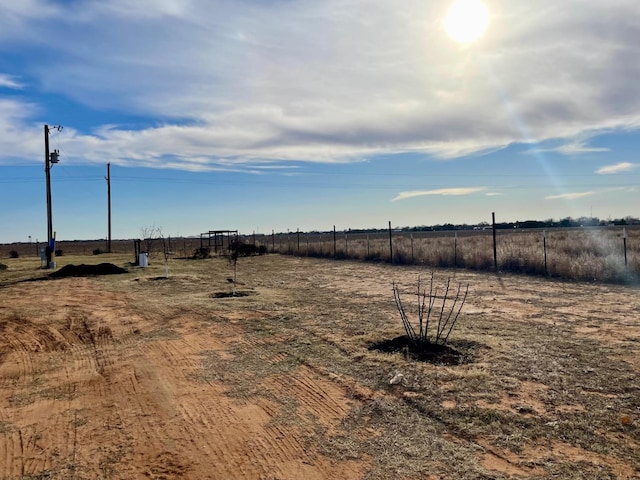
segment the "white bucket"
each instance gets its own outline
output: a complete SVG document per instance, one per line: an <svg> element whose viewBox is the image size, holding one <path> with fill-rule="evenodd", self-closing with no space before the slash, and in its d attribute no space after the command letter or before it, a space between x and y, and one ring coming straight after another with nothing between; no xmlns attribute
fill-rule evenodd
<svg viewBox="0 0 640 480"><path fill-rule="evenodd" d="M148 253L140 253L139 256L139 267L144 268L148 267Z"/></svg>

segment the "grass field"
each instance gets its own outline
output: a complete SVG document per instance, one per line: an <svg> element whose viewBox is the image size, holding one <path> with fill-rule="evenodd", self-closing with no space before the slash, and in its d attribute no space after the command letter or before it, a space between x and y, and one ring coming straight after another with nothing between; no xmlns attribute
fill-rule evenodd
<svg viewBox="0 0 640 480"><path fill-rule="evenodd" d="M636 284L640 283L640 227L620 227L560 228L550 229L498 230L496 237L496 253L498 270L502 272L545 276L578 281ZM242 241L264 246L271 252L291 255L382 262L390 262L393 248L393 264L441 268L460 268L483 271L495 271L492 232L488 230L455 231L393 232L391 248L388 232L364 233L336 232L335 242L333 232L317 233L292 232L287 234L241 236ZM58 242L56 246L65 255L90 255L94 252L104 253L107 249L105 240ZM202 245L209 246L207 238L173 238L166 243L174 257L189 257ZM42 244L28 243L0 244L0 262L15 252L20 257L35 257ZM134 260L134 240L117 240L112 242L112 253L129 253ZM160 251L162 242L159 238L143 242L143 250Z"/></svg>
<svg viewBox="0 0 640 480"><path fill-rule="evenodd" d="M47 274L34 259L7 259L8 270L0 271L0 478L170 478L289 479L308 478L363 479L504 479L509 478L636 479L640 470L640 330L638 289L623 286L570 283L542 278L441 269L435 272L436 280L470 283L470 294L450 344L466 355L469 363L448 366L416 362L402 354L388 354L368 349L372 343L404 334L392 295L392 280L406 289L414 288L418 274L429 274L424 268L272 255L239 259L237 289L244 296L217 298L231 292L232 265L225 259L171 260L168 280L162 261L155 257L147 270L129 266L130 254L58 258L59 265L108 261L130 269L126 275L32 281ZM404 380L395 386L388 382L399 372Z"/></svg>
<svg viewBox="0 0 640 480"><path fill-rule="evenodd" d="M622 227L598 227L542 230L497 230L496 249L498 270L504 272L543 275L571 280L637 283L640 278L640 228L626 227L626 265L625 260L625 243ZM493 239L491 230L480 231L444 232L392 232L392 247L390 247L388 231L369 234L337 232L335 241L332 233L316 234L294 233L272 237L263 237L259 240L280 253L306 256L377 261L390 261L393 247L393 262L397 264L410 264L442 268L462 268L487 271L494 271Z"/></svg>

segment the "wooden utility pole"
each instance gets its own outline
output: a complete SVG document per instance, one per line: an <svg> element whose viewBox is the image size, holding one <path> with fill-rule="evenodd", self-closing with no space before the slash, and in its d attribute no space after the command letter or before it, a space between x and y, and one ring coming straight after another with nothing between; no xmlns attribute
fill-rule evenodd
<svg viewBox="0 0 640 480"><path fill-rule="evenodd" d="M45 163L46 185L47 220L47 243L46 247L47 269L50 265L52 260L52 254L50 246L53 235L52 216L52 209L50 168L49 135L49 126L45 124L44 127L45 151Z"/></svg>
<svg viewBox="0 0 640 480"><path fill-rule="evenodd" d="M50 130L49 126L44 124L45 156L46 191L47 213L47 245L46 249L47 263L47 268L51 268L53 266L52 261L53 250L52 240L54 236L52 221L51 181L50 172L52 164L58 163L59 159L59 154L58 150L54 150L54 152L50 152L49 145L49 134ZM62 129L62 126L54 126L53 128L59 131Z"/></svg>
<svg viewBox="0 0 640 480"><path fill-rule="evenodd" d="M107 183L108 207L108 232L107 249L107 253L111 253L111 243L112 239L111 232L111 193L110 162L107 165L107 175L106 179Z"/></svg>

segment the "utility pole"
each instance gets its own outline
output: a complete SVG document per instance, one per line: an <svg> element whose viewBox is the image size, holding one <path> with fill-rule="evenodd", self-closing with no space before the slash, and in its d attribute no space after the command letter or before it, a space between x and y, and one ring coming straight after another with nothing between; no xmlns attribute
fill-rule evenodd
<svg viewBox="0 0 640 480"><path fill-rule="evenodd" d="M107 177L105 177L107 183L108 205L108 232L107 249L107 253L111 253L111 197L110 166L110 162L107 165Z"/></svg>
<svg viewBox="0 0 640 480"><path fill-rule="evenodd" d="M52 259L52 242L53 236L52 213L51 188L51 182L50 175L51 165L59 162L59 153L57 149L50 153L49 148L49 132L53 129L62 130L62 126L55 126L50 128L46 123L44 126L45 148L45 162L46 184L47 216L47 245L46 249L47 263L47 268L53 268Z"/></svg>

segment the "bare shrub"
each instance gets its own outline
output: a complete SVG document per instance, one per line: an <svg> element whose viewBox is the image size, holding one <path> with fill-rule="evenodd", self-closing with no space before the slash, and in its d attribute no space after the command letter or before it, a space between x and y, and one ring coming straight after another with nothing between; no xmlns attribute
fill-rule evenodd
<svg viewBox="0 0 640 480"><path fill-rule="evenodd" d="M144 243L144 249L143 251L147 253L151 256L152 255L155 242L156 239L161 236L161 232L159 228L154 225L150 226L146 226L141 228L140 233L141 238Z"/></svg>
<svg viewBox="0 0 640 480"><path fill-rule="evenodd" d="M19 252L16 250L11 250L9 253L10 258L19 258Z"/></svg>
<svg viewBox="0 0 640 480"><path fill-rule="evenodd" d="M394 298L406 333L415 348L425 348L429 345L444 345L447 341L456 324L467 297L469 285L463 288L462 284L458 284L457 287L451 288L451 279L447 280L446 284L443 288L444 292L439 295L437 286L434 287L434 276L432 272L429 282L429 290L423 287L420 275L418 278L416 294L417 300L417 329L409 318L402 300L399 286L393 281L393 288Z"/></svg>

